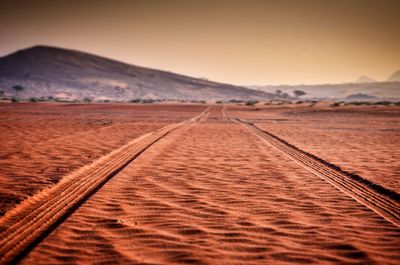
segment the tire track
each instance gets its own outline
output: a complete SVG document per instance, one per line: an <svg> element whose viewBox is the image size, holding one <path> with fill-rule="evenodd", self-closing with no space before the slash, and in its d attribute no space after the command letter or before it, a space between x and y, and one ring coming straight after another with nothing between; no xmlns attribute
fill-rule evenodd
<svg viewBox="0 0 400 265"><path fill-rule="evenodd" d="M185 125L198 122L209 112L209 107L198 115L188 120L178 123L169 125L153 132L142 136L137 139L105 156L91 164L66 177L59 183L53 187L43 191L25 201L17 207L6 214L0 221L0 264L11 263L18 260L22 257L37 243L81 205L84 201L92 195L111 178L119 172L149 147L158 141L170 132Z"/></svg>
<svg viewBox="0 0 400 265"><path fill-rule="evenodd" d="M309 171L328 182L332 185L353 198L360 203L366 206L383 217L388 221L400 228L400 195L381 186L371 182L359 176L343 171L338 167L302 150L278 137L266 131L261 129L252 123L242 119L229 117L233 122L241 124L261 139L265 141L275 149L288 157ZM224 108L223 111L223 116L228 117Z"/></svg>

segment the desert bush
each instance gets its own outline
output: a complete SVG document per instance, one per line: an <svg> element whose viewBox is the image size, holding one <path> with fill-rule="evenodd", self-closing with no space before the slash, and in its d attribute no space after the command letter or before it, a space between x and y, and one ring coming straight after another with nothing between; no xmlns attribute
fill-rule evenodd
<svg viewBox="0 0 400 265"><path fill-rule="evenodd" d="M13 88L16 92L19 92L24 90L25 88L23 86L19 85L14 85Z"/></svg>
<svg viewBox="0 0 400 265"><path fill-rule="evenodd" d="M260 102L256 100L250 100L246 102L245 105L249 106L253 106L258 103Z"/></svg>
<svg viewBox="0 0 400 265"><path fill-rule="evenodd" d="M293 92L296 97L300 97L301 96L306 95L306 92L305 92L301 90L294 90Z"/></svg>
<svg viewBox="0 0 400 265"><path fill-rule="evenodd" d="M38 98L32 97L30 99L29 97L29 102L37 102L40 100Z"/></svg>
<svg viewBox="0 0 400 265"><path fill-rule="evenodd" d="M374 105L382 105L387 106L391 105L391 102L389 101L379 101L374 103L376 104Z"/></svg>
<svg viewBox="0 0 400 265"><path fill-rule="evenodd" d="M146 104L150 104L156 102L156 100L152 99L143 99L141 102L141 103Z"/></svg>
<svg viewBox="0 0 400 265"><path fill-rule="evenodd" d="M359 105L357 106L364 105L371 105L372 103L370 102L356 101L347 103L349 105Z"/></svg>
<svg viewBox="0 0 400 265"><path fill-rule="evenodd" d="M193 103L204 104L207 102L203 100L191 100L190 102Z"/></svg>
<svg viewBox="0 0 400 265"><path fill-rule="evenodd" d="M91 102L94 100L92 98L88 97L84 97L83 100L83 102Z"/></svg>
<svg viewBox="0 0 400 265"><path fill-rule="evenodd" d="M216 104L222 104L224 102L220 101L216 101Z"/></svg>
<svg viewBox="0 0 400 265"><path fill-rule="evenodd" d="M244 103L244 101L242 100L232 99L227 102L231 103Z"/></svg>
<svg viewBox="0 0 400 265"><path fill-rule="evenodd" d="M132 103L140 103L141 101L141 99L137 98L135 99L133 99L128 102Z"/></svg>
<svg viewBox="0 0 400 265"><path fill-rule="evenodd" d="M14 97L14 95L11 99L12 102L15 103L20 101L21 100L17 97Z"/></svg>

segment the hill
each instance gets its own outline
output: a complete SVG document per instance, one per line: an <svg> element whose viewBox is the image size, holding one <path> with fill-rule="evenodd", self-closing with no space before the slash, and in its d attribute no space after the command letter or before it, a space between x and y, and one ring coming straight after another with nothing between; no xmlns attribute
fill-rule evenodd
<svg viewBox="0 0 400 265"><path fill-rule="evenodd" d="M249 86L249 88L256 89L267 92L272 93L276 92L278 89L282 93L286 93L293 95L293 90L300 90L306 92L306 95L301 97L305 99L344 99L349 96L360 93L363 94L367 94L376 98L377 99L381 99L400 100L400 82L375 82L373 83L354 83L332 84L306 85L281 85L275 86L271 85L261 86Z"/></svg>
<svg viewBox="0 0 400 265"><path fill-rule="evenodd" d="M390 82L400 82L400 70L395 72L388 78L389 83Z"/></svg>
<svg viewBox="0 0 400 265"><path fill-rule="evenodd" d="M261 91L257 91L242 87L219 83L158 70L151 69L128 64L86 53L77 51L45 46L35 46L0 58L0 89L5 95L12 96L16 95L22 98L37 97L49 97L74 100L87 98L95 100L119 100L126 101L137 98L148 99L224 100L233 99L241 99L245 100L254 99L260 100L273 98L274 95Z"/></svg>
<svg viewBox="0 0 400 265"><path fill-rule="evenodd" d="M351 101L355 100L359 101L363 101L376 100L377 98L373 96L371 96L367 94L357 93L359 94L354 94L350 95L345 98L347 100L351 100Z"/></svg>
<svg viewBox="0 0 400 265"><path fill-rule="evenodd" d="M372 83L377 82L377 81L367 76L363 76L365 75L361 76L356 80L356 83Z"/></svg>

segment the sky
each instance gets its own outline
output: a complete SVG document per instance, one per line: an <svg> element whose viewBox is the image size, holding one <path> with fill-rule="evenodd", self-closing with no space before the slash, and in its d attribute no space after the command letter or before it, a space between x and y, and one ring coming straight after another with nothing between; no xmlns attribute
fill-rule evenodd
<svg viewBox="0 0 400 265"><path fill-rule="evenodd" d="M170 71L191 76L240 85L343 83L354 81L362 74L380 81L386 80L390 74L400 69L400 0L262 0L230 0L159 0L132 1L114 0L110 1L94 0L0 0L0 56L35 45L47 45L79 50L137 65Z"/></svg>

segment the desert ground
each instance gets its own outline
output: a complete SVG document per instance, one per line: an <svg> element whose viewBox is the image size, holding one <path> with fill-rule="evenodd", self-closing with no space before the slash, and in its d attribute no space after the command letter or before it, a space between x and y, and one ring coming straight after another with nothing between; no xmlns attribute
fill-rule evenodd
<svg viewBox="0 0 400 265"><path fill-rule="evenodd" d="M1 216L0 221L0 263L43 264L342 264L400 264L400 149L400 106L354 106L333 107L328 104L304 105L264 105L252 106L213 104L108 104L0 103L0 179Z"/></svg>

